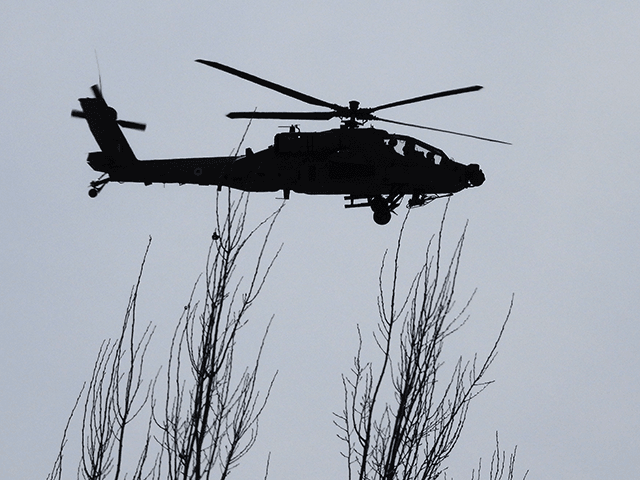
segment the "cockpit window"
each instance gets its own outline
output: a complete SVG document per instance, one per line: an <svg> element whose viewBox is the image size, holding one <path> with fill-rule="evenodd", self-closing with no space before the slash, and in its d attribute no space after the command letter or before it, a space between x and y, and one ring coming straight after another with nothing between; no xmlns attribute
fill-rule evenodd
<svg viewBox="0 0 640 480"><path fill-rule="evenodd" d="M408 137L395 136L384 140L386 145L397 153L408 159L423 159L434 164L439 165L441 162L443 157L441 151L422 142L417 141Z"/></svg>

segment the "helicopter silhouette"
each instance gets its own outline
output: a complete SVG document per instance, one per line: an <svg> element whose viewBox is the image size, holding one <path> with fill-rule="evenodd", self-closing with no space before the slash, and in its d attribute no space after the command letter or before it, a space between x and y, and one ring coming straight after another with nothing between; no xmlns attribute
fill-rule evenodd
<svg viewBox="0 0 640 480"><path fill-rule="evenodd" d="M72 110L71 116L85 118L101 151L88 153L87 163L96 171L104 173L98 180L90 182L89 197L96 197L108 182L169 183L205 185L231 188L249 192L273 192L282 191L285 199L290 199L290 192L313 195L344 195L345 208L370 207L376 224L386 225L406 194L411 196L407 204L409 208L423 206L438 198L447 197L467 188L481 186L486 178L478 164L466 165L453 161L441 149L409 136L391 133L374 127L362 128L368 122L377 121L435 131L503 144L508 142L457 132L381 118L373 114L382 110L418 102L480 90L478 85L435 93L384 104L370 108L363 108L355 100L344 106L325 101L216 62L199 59L198 62L312 105L327 108L329 111L295 112L230 112L227 117L235 119L323 120L341 118L340 128L315 132L303 132L294 124L286 132L277 133L271 146L256 152L247 147L243 155L213 157L137 160L120 127L141 130L146 128L145 124L118 119L117 112L106 103L99 85L92 86L94 98L79 98L81 110Z"/></svg>

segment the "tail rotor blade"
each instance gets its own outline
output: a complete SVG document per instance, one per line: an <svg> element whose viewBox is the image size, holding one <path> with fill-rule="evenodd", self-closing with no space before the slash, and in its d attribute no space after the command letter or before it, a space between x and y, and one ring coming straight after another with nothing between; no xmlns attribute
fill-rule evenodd
<svg viewBox="0 0 640 480"><path fill-rule="evenodd" d="M128 121L124 120L117 120L117 122L121 127L126 128L143 131L146 129L146 124L135 122Z"/></svg>
<svg viewBox="0 0 640 480"><path fill-rule="evenodd" d="M100 87L97 85L93 85L91 88L94 94L97 99L104 100Z"/></svg>

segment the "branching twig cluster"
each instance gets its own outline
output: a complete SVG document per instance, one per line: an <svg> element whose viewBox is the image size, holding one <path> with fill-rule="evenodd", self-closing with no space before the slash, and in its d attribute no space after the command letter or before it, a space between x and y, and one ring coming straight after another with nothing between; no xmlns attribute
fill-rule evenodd
<svg viewBox="0 0 640 480"><path fill-rule="evenodd" d="M489 474L489 480L502 480L506 473L506 480L513 480L515 472L515 465L517 450L516 446L511 454L510 453L508 464L506 458L506 453L500 446L498 433L496 431L496 445L491 460ZM482 466L482 458L479 461L477 470L472 471L472 475L471 480L481 480ZM528 475L528 471L526 471L522 479L525 480Z"/></svg>
<svg viewBox="0 0 640 480"><path fill-rule="evenodd" d="M429 242L424 263L413 279L405 297L398 297L400 247L404 223L396 248L390 289L383 280L386 256L383 260L379 280L379 318L378 329L374 337L382 356L382 364L376 372L372 364L362 360L362 338L359 330L360 344L350 375L343 376L344 396L344 409L336 415L341 438L346 444L344 455L348 464L349 480L430 480L438 478L445 469L443 464L460 437L471 400L492 382L485 379L487 370L493 361L511 309L488 355L481 361L476 356L470 361L460 357L448 373L444 373L443 347L445 339L466 323L466 312L473 296L455 313L454 294L466 229L461 236L448 263L443 266L441 251L444 217L438 235ZM390 384L393 392L393 400L385 400L383 387Z"/></svg>
<svg viewBox="0 0 640 480"><path fill-rule="evenodd" d="M136 331L136 308L143 270L151 240L147 247L138 278L132 291L119 339L115 341L107 340L100 347L91 377L78 398L76 406L82 405L80 457L77 476L89 480L130 478L211 479L224 480L256 441L258 419L266 404L275 376L269 381L265 392L260 392L257 381L258 369L268 327L265 331L253 364L239 373L235 371L235 355L239 332L248 322L248 311L260 293L279 251L266 260L266 247L275 221L282 207L253 229L247 229L248 195L243 194L236 198L229 192L226 196L218 192L216 213L217 228L210 247L205 271L194 288L174 333L166 375L166 388L161 394L156 387L157 374L150 382L143 379L144 358L154 330L150 323L140 335ZM249 278L243 278L236 270L240 259L253 237L258 237L258 250ZM128 425L141 415L148 416L141 446L129 441ZM69 424L76 410L75 406L64 433L58 456L48 480L61 480L64 448L67 444ZM203 300L195 300L201 292ZM137 460L132 456L137 449Z"/></svg>
<svg viewBox="0 0 640 480"><path fill-rule="evenodd" d="M258 369L264 341L264 336L253 367L244 370L236 379L233 375L234 355L238 332L247 322L247 311L258 296L278 253L263 267L266 245L278 211L247 234L245 230L247 197L242 195L239 201L233 202L230 195L227 199L229 207L227 216L218 216L218 229L209 253L204 280L206 300L201 304L191 298L176 329L171 347L164 416L158 423L162 431L161 443L169 479L183 478L210 479L218 471L220 480L224 480L256 441L258 418L265 406L275 375L271 380L265 394L261 396L256 384ZM249 240L263 225L266 229L252 276L248 279L233 280L239 255ZM193 381L190 385L183 379L185 375Z"/></svg>
<svg viewBox="0 0 640 480"><path fill-rule="evenodd" d="M63 452L67 443L67 435L71 420L83 397L80 443L81 452L77 476L89 480L112 478L116 480L123 477L123 462L125 458L125 440L128 425L137 418L149 403L154 382L145 382L142 375L145 355L154 330L150 323L138 338L136 334L136 308L144 267L151 242L150 238L136 283L132 289L123 322L120 336L116 341L105 340L100 347L89 382L83 386L66 425L58 456L48 480L62 479ZM149 447L150 435L147 435L131 478L142 479ZM151 415L147 424L151 425Z"/></svg>

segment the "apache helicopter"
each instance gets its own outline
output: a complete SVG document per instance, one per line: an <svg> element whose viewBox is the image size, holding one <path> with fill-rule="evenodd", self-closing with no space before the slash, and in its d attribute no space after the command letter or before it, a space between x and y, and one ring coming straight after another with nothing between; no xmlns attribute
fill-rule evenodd
<svg viewBox="0 0 640 480"><path fill-rule="evenodd" d="M328 108L330 111L296 112L231 112L226 117L246 119L315 120L342 119L340 128L317 132L303 132L294 124L288 131L276 134L272 145L259 152L247 147L244 155L216 157L186 158L141 161L136 158L120 127L144 130L147 125L118 119L115 110L107 104L98 85L92 87L95 98L79 98L82 110L72 110L72 116L86 119L101 151L89 153L87 162L95 170L104 174L97 180L90 182L89 197L96 197L108 182L171 183L224 186L249 192L274 192L282 190L285 199L289 199L291 191L305 194L344 195L345 208L371 207L376 224L386 225L405 195L412 195L407 204L409 208L423 206L438 198L450 196L466 188L480 186L486 179L478 164L466 165L453 161L441 149L409 136L391 133L377 128L360 128L369 121L378 121L436 131L504 144L508 142L456 132L380 118L374 112L403 105L480 90L481 86L473 86L440 92L384 104L371 108L362 108L358 101L350 101L347 107L322 100L218 63L205 60L196 61L312 105Z"/></svg>

